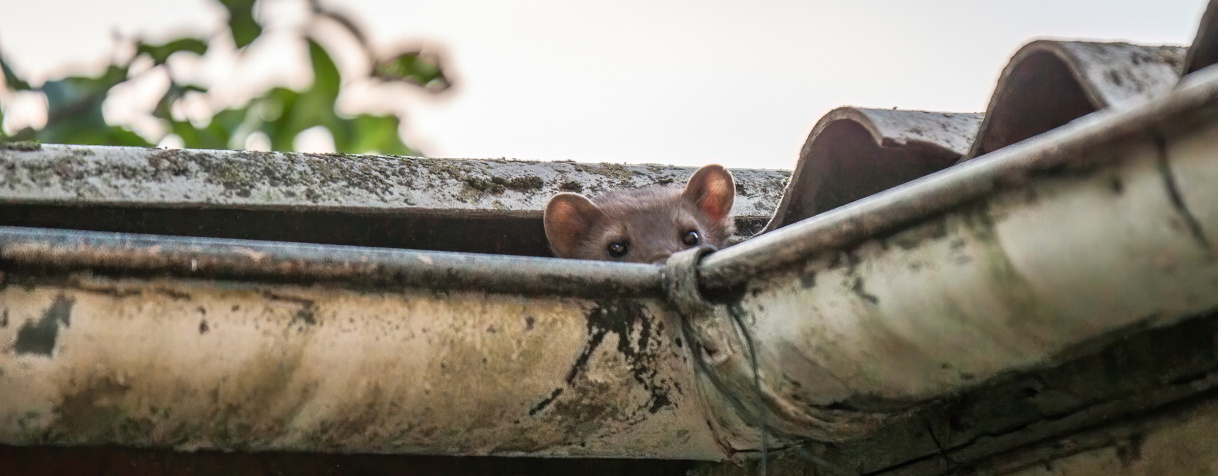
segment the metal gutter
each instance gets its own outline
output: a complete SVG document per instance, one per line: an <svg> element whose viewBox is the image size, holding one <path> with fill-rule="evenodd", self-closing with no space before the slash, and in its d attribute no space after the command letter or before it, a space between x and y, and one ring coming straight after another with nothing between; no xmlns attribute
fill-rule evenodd
<svg viewBox="0 0 1218 476"><path fill-rule="evenodd" d="M680 458L714 460L758 450L763 421L773 446L846 445L896 424L926 402L968 390L999 375L1048 365L1070 347L1133 327L1165 325L1218 307L1217 192L1212 146L1217 136L1218 69L1194 73L1175 91L1137 108L1104 112L1037 138L698 259L679 254L666 267L295 244L0 228L0 265L4 270L0 363L0 443L34 444L433 454ZM915 455L891 450L878 468ZM749 348L757 349L759 394L754 384Z"/></svg>
<svg viewBox="0 0 1218 476"><path fill-rule="evenodd" d="M8 445L103 446L197 450L573 457L612 457L716 460L725 457L705 421L680 331L664 302L651 297L661 272L656 266L587 263L550 259L484 256L226 240L136 236L5 227L0 230L0 441Z"/></svg>
<svg viewBox="0 0 1218 476"><path fill-rule="evenodd" d="M678 254L663 266L215 238L119 234L69 229L0 226L0 444L349 453L749 460L764 446L832 469L921 475L936 472L938 453L979 458L1138 411L1137 405L1165 405L1218 390L1211 331L1218 309L1218 67L1190 73L1176 86L1126 104L1097 112L1045 133L705 256L699 251ZM205 157L175 163L154 151L47 148L42 152L2 151L6 211L78 206L84 216L106 204L130 210L171 204L181 210L219 206L223 220L243 210L394 214L395 194L363 189L348 203L339 192L353 183L317 181L299 190L332 191L298 200L268 181L276 166L294 171L293 158L274 159L257 181L199 168ZM1153 389L1144 400L1120 401L1124 380L1087 397L1050 395L992 421L952 421L941 443L927 418L968 396L974 409L990 397L1024 390L1016 376L1035 373L1038 391L1112 358L1103 352L1133 342L1146 348L1170 346L1191 335L1203 342L1142 359L1154 363L1127 380ZM963 128L976 118L842 109L812 136L847 131L869 147L921 148L945 157L962 152L960 134L924 136L913 129L922 120ZM370 166L375 183L386 183L396 159L353 160L334 176L322 160L309 159L301 176L358 177ZM522 220L557 178L544 178L541 190L507 207ZM479 200L452 217L494 218L495 202ZM149 171L164 181L142 189L138 175ZM230 168L255 161L219 154ZM537 183L497 174L503 184ZM456 173L443 186L466 187ZM406 213L431 213L419 202ZM230 189L229 178L250 185Z"/></svg>
<svg viewBox="0 0 1218 476"><path fill-rule="evenodd" d="M906 418L922 405L966 391L1000 376L1050 366L1084 341L1096 345L1121 339L1129 329L1153 328L1218 311L1218 170L1213 148L1218 139L1218 68L1197 71L1175 90L1135 108L1104 111L1013 146L707 256L699 268L701 286L729 304L684 314L690 339L698 344L702 382L720 394L709 399L718 434L735 449L758 448L757 428L764 423L780 445L849 444ZM754 385L749 348L757 349L760 401L747 397ZM876 470L899 461L858 463Z"/></svg>
<svg viewBox="0 0 1218 476"><path fill-rule="evenodd" d="M408 287L447 290L463 290L530 295L549 294L582 297L658 297L663 294L662 268L654 265L580 261L543 258L260 241L125 234L0 226L0 262L11 268L72 270L79 269L109 270L128 275L133 273L201 279L240 279L312 284L321 282L354 284L384 288Z"/></svg>

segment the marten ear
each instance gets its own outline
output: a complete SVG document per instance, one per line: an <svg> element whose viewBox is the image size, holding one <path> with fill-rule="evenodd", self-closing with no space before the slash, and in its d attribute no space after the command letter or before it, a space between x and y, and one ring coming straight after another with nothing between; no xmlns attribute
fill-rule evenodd
<svg viewBox="0 0 1218 476"><path fill-rule="evenodd" d="M561 258L573 257L580 242L586 238L588 233L597 222L604 218L603 212L594 204L585 197L574 193L560 193L551 198L544 213L544 224L546 236L555 255Z"/></svg>
<svg viewBox="0 0 1218 476"><path fill-rule="evenodd" d="M690 179L683 193L683 197L693 203L706 215L714 221L723 221L729 216L734 201L735 189L733 177L725 168L719 165L707 165L696 171Z"/></svg>

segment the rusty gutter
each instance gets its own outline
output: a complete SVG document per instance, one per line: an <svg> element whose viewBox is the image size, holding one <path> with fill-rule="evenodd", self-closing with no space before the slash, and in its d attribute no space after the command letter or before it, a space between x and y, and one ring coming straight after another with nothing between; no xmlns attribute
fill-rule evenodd
<svg viewBox="0 0 1218 476"><path fill-rule="evenodd" d="M653 458L719 460L726 456L706 423L682 338L660 295L662 267L487 255L4 227L0 229L0 409L0 444L23 446L107 446L252 452L279 451L331 453Z"/></svg>
<svg viewBox="0 0 1218 476"><path fill-rule="evenodd" d="M886 435L922 434L919 411L1007 376L1045 369L1150 329L1171 326L1218 311L1218 162L1213 161L1218 127L1218 67L1192 73L1173 91L1131 109L1100 111L1048 133L706 256L698 268L700 288L728 301L719 305L676 304L699 357L699 379L716 397L706 399L720 438L739 451L760 449L759 427L768 428L771 446L798 447L863 474L899 466L912 456L929 457L1035 421L1036 415L1010 415L984 429L959 427L946 447L928 443L918 450L897 443L873 445L883 449L860 457L868 439L892 427ZM1078 401L1052 411L1082 411Z"/></svg>
<svg viewBox="0 0 1218 476"><path fill-rule="evenodd" d="M300 283L343 281L356 284L404 286L448 290L474 290L493 293L569 295L579 297L656 297L662 294L662 268L654 265L582 261L527 257L247 240L130 234L0 226L0 263L6 267L74 269L83 268L164 274L177 277L255 279Z"/></svg>
<svg viewBox="0 0 1218 476"><path fill-rule="evenodd" d="M1085 169L1102 164L1103 150L1110 150L1137 138L1195 120L1218 109L1218 70L1194 73L1171 93L1147 101L1143 106L1088 115L1069 125L788 226L740 243L706 257L699 270L702 288L723 289L740 285L760 274L790 266L818 253L854 244L930 218L999 190L1019 187L1040 176L1063 169ZM307 244L196 238L170 238L172 257L146 257L129 265L149 268L154 262L169 268L189 269L190 250L207 254L205 266L215 266L217 272L289 275L295 273L311 278L344 279L388 279L421 284L450 272L469 273L468 287L503 285L519 291L560 292L594 283L604 284L618 275L621 281L608 289L653 293L660 289L659 267L582 262L576 267L551 259L339 246L332 247L342 258L327 255L329 248ZM57 244L45 249L26 243L25 252L76 259L96 264L106 263L105 250L126 247L150 249L167 238L149 236L7 228L3 233L5 240L50 240ZM578 269L574 283L565 281L563 270ZM110 266L125 267L128 261L109 259ZM303 268L295 269L288 264L299 263ZM426 265L428 258L440 266ZM543 279L521 279L541 275Z"/></svg>
<svg viewBox="0 0 1218 476"><path fill-rule="evenodd" d="M348 428L321 444L314 440L326 421L316 420L301 434L285 426L293 414L266 426L269 440L253 449L484 454L621 456L714 459L760 448L759 425L766 424L775 444L788 447L805 441L847 443L877 431L927 401L970 388L997 375L1045 364L1073 345L1133 326L1160 326L1218 306L1218 273L1214 261L1218 213L1213 210L1212 121L1218 101L1218 68L1193 73L1173 92L1133 109L1099 112L1058 130L692 261L680 254L663 267L457 253L0 227L0 256L8 271L35 276L32 291L11 285L0 292L20 329L36 329L76 302L58 379L121 387L133 370L80 367L111 348L91 340L115 312L157 322L140 304L163 292L177 313L192 313L191 302L205 303L206 320L129 352L147 357L170 343L185 345L215 326L229 326L249 340L228 349L284 347L268 364L282 366L283 355L327 349L308 365L356 355L369 366L396 368L439 388L477 388L481 406L495 401L520 376L545 368L548 376L495 406L498 420L452 428L464 432L438 442L416 427L394 442L359 434L362 427ZM290 328L315 319L328 328L360 314L386 295L397 301L391 312L412 325L449 321L455 326L410 355L363 354L357 345L380 337L373 322L309 339L259 334L242 306L253 306ZM25 445L67 430L72 443L157 445L143 437L70 434L70 420L48 419L61 392L90 390L40 385L30 390L0 393L0 401L41 409L37 426L11 413L7 435L0 420L0 441ZM547 410L581 411L589 406L632 410L625 426L584 442L579 428L597 418ZM454 374L445 370L454 340L467 340L480 350L459 354L468 364L506 359L493 373ZM485 349L475 336L489 329L519 352L547 349L544 364ZM497 331L521 319L521 305L526 315L553 322L565 343L555 346L552 335ZM189 385L206 390L221 377L269 365L260 361L232 361ZM692 439L665 446L621 447L634 434L661 442L673 421ZM407 423L382 415L368 416L368 428L440 424L449 418L427 414ZM20 354L4 367L9 386L41 374ZM170 442L208 448L245 448L243 441L213 427L205 443ZM401 286L351 290L276 284L285 278L296 285L335 280ZM44 269L101 271L67 283L36 277ZM370 405L417 405L418 394L367 395ZM109 271L134 271L194 279L107 280ZM749 292L725 294L726 304L706 303L695 289L743 288ZM631 323L616 331L625 360L601 344L608 326ZM543 445L512 440L533 430L566 435ZM263 289L257 302L210 278L236 278L238 286ZM602 391L634 395L639 385L651 391L619 403L597 402ZM344 377L318 369L309 377L337 389ZM344 394L337 390L301 404L329 406ZM648 329L679 323L680 333L659 339ZM398 385L401 374L369 376L378 385ZM275 309L280 301L305 303L295 314ZM136 403L162 389L153 384L130 397ZM194 421L153 416L157 428ZM184 354L171 369L205 365ZM191 401L193 415L206 414L212 403ZM641 354L667 363L653 374L652 360L634 361ZM328 350L331 339L349 339L348 347ZM587 364L592 351L602 353L598 364ZM605 381L605 373L636 377ZM463 402L449 416L472 410ZM900 462L875 460L881 468ZM1069 233L1053 226L1070 223Z"/></svg>
<svg viewBox="0 0 1218 476"><path fill-rule="evenodd" d="M1218 132L1218 67L1191 74L1173 91L1126 109L1101 111L1042 135L703 257L680 253L662 267L430 251L0 227L0 262L8 280L0 290L0 443L20 445L115 445L157 448L571 457L677 458L711 460L754 453L765 444L786 449L802 446L818 457L863 472L892 468L935 451L891 442L892 450L845 463L832 453L908 420L923 405L961 394L1004 375L1052 366L1084 343L1097 345L1218 310L1218 172L1213 159ZM977 430L976 438L1011 430L1010 426ZM313 286L317 283L369 283L372 287ZM716 291L711 303L698 290Z"/></svg>

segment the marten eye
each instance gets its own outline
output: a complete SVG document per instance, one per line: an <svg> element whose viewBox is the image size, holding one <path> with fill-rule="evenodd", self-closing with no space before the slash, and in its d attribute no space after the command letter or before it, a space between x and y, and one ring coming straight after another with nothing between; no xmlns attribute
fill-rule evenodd
<svg viewBox="0 0 1218 476"><path fill-rule="evenodd" d="M629 246L628 242L622 241L610 243L607 247L607 250L610 256L614 258L620 258L627 254L629 250Z"/></svg>
<svg viewBox="0 0 1218 476"><path fill-rule="evenodd" d="M696 230L691 230L682 235L682 242L689 246L694 246L700 243L700 236Z"/></svg>

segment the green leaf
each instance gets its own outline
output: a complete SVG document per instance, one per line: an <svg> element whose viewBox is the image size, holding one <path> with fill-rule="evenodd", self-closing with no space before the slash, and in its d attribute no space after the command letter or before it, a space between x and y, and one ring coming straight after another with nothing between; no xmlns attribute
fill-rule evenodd
<svg viewBox="0 0 1218 476"><path fill-rule="evenodd" d="M155 145L151 143L136 133L122 126L109 126L107 130L107 135L104 140L96 145L134 146L139 147L151 147Z"/></svg>
<svg viewBox="0 0 1218 476"><path fill-rule="evenodd" d="M212 148L218 148L231 147L235 146L239 147L243 145L245 136L237 137L240 130L247 122L259 120L255 118L249 106L245 107L233 109L226 109L215 114L210 121L206 129L209 133L216 137L223 139L223 145L219 145ZM241 144L233 144L234 139L240 139Z"/></svg>
<svg viewBox="0 0 1218 476"><path fill-rule="evenodd" d="M140 42L137 47L137 54L148 54L156 65L164 64L172 54L182 51L186 51L201 55L207 51L208 45L205 41L193 38L183 38L159 45L153 45Z"/></svg>
<svg viewBox="0 0 1218 476"><path fill-rule="evenodd" d="M400 120L395 116L391 115L382 116L366 114L362 114L346 122L350 125L351 136L355 139L344 147L339 147L336 140L336 151L344 153L376 153L400 155L418 155L417 151L412 150L402 141L399 131Z"/></svg>
<svg viewBox="0 0 1218 476"><path fill-rule="evenodd" d="M183 147L191 149L214 149L219 147L210 147L206 145L207 137L204 137L199 129L195 128L189 121L176 121L170 120L170 132L176 135L183 140Z"/></svg>
<svg viewBox="0 0 1218 476"><path fill-rule="evenodd" d="M299 133L311 127L320 125L329 128L337 145L349 142L349 133L336 113L334 108L341 83L339 71L327 52L318 44L310 39L309 47L314 79L310 87L301 93L284 88L274 88L256 100L259 104L259 108L280 112L277 116L260 124L258 128L270 138L272 151L293 151L295 139Z"/></svg>
<svg viewBox="0 0 1218 476"><path fill-rule="evenodd" d="M256 0L219 0L229 14L228 22L233 39L238 48L244 48L253 42L262 32L261 27L254 18L253 11Z"/></svg>
<svg viewBox="0 0 1218 476"><path fill-rule="evenodd" d="M310 39L308 42L314 78L312 85L306 94L315 94L333 104L337 97L341 83L340 73L330 56L318 43Z"/></svg>
<svg viewBox="0 0 1218 476"><path fill-rule="evenodd" d="M40 89L46 95L48 106L48 115L47 126L35 133L38 140L45 143L54 143L100 145L109 144L111 139L118 140L123 144L137 142L122 133L111 131L105 122L102 112L102 104L111 88L127 79L127 68L112 64L102 75L95 77L69 77L45 83Z"/></svg>
<svg viewBox="0 0 1218 476"><path fill-rule="evenodd" d="M127 79L127 68L116 65L112 65L98 77L86 77L74 76L46 82L40 89L47 96L48 104L48 115L53 116L74 107L80 107L80 103L86 102L91 103L95 101L100 108L100 103L111 88Z"/></svg>
<svg viewBox="0 0 1218 476"><path fill-rule="evenodd" d="M102 104L111 88L127 80L128 70L125 66L111 65L101 75L94 77L73 76L45 83L40 89L47 96L48 110L48 126L34 132L34 137L42 143L97 145L152 146L150 142L125 127L107 125L102 114Z"/></svg>
<svg viewBox="0 0 1218 476"><path fill-rule="evenodd" d="M0 55L0 70L2 70L6 85L9 90L26 90L31 89L30 85L15 74L9 65L4 59L2 55Z"/></svg>
<svg viewBox="0 0 1218 476"><path fill-rule="evenodd" d="M242 147L248 134L243 130L246 123L259 120L250 106L240 108L223 110L215 114L206 126L198 128L188 121L180 121L170 120L171 132L179 136L183 141L185 148L198 149L238 149Z"/></svg>
<svg viewBox="0 0 1218 476"><path fill-rule="evenodd" d="M189 84L183 85L172 81L166 91L153 110L151 114L155 117L169 121L173 121L172 114L172 107L175 102L183 97L189 92L206 92L205 88Z"/></svg>
<svg viewBox="0 0 1218 476"><path fill-rule="evenodd" d="M406 82L420 86L429 91L438 92L450 88L451 83L444 73L438 57L426 55L420 51L408 51L396 55L378 64L375 70L376 77L386 81Z"/></svg>
<svg viewBox="0 0 1218 476"><path fill-rule="evenodd" d="M50 123L45 127L36 131L34 137L39 141L45 143L74 144L95 145L104 144L109 131L107 126L99 111L95 114L88 110L88 113L68 116L64 119Z"/></svg>
<svg viewBox="0 0 1218 476"><path fill-rule="evenodd" d="M82 116L65 120L36 131L34 136L39 142L46 143L92 145L110 145L151 147L153 145L142 137L126 128L121 126L110 126L90 116Z"/></svg>
<svg viewBox="0 0 1218 476"><path fill-rule="evenodd" d="M271 139L271 149L278 151L289 151L293 149L294 139L298 133L318 123L310 117L308 108L300 108L302 94L282 87L277 87L255 100L260 108L266 108L280 111L279 115L273 119L261 123L257 129L266 134Z"/></svg>

